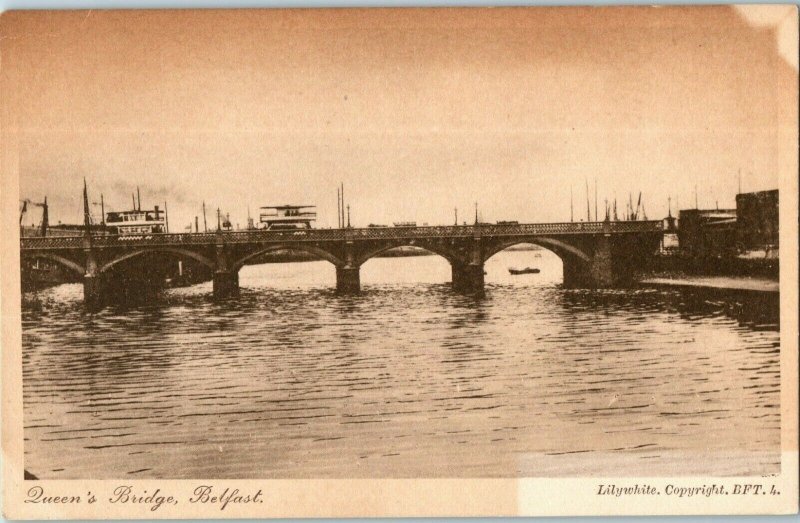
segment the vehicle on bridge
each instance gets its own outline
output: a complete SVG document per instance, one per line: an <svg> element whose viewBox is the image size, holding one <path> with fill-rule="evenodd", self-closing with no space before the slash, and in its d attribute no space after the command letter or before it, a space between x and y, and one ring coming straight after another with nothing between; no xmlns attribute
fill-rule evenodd
<svg viewBox="0 0 800 523"><path fill-rule="evenodd" d="M262 228L266 230L303 230L312 228L312 222L316 220L316 211L304 210L305 209L313 209L317 206L309 205L284 205L280 206L265 206L260 208L269 211L273 211L260 214L260 223L265 225Z"/></svg>
<svg viewBox="0 0 800 523"><path fill-rule="evenodd" d="M395 222L392 224L396 227L416 227L417 225L415 221L402 221L400 222Z"/></svg>
<svg viewBox="0 0 800 523"><path fill-rule="evenodd" d="M113 211L107 213L105 223L107 232L124 236L131 235L154 234L167 232L166 217L166 212L161 210L158 205L151 210L142 210L140 207L134 210L117 212Z"/></svg>

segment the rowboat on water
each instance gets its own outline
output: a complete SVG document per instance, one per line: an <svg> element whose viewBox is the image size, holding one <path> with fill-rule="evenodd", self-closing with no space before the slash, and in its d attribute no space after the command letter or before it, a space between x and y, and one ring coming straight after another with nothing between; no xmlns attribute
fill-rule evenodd
<svg viewBox="0 0 800 523"><path fill-rule="evenodd" d="M541 272L538 268L533 268L527 267L529 268L519 269L509 268L509 273L512 275L531 274L536 274Z"/></svg>

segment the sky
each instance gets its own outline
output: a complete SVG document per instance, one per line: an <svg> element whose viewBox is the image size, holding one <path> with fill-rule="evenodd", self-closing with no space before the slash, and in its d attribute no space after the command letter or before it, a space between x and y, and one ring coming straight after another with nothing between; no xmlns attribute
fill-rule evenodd
<svg viewBox="0 0 800 523"><path fill-rule="evenodd" d="M127 210L138 186L144 207L168 205L171 231L180 232L207 208L209 225L215 225L217 207L242 227L261 205L316 204L320 227L336 226L337 184L343 183L354 227L403 221L440 224L474 220L476 202L483 221L553 222L570 220L571 192L575 219L586 219L587 185L592 216L596 183L601 220L605 201L617 200L620 214L630 194L636 203L640 191L649 218L664 217L671 198L672 209L702 207L732 208L740 179L743 192L775 188L788 161L780 146L797 127L797 41L781 22L797 14L793 7L707 7L282 10L7 12L0 19L2 63L0 82L4 141L14 143L12 154L20 179L20 198L49 201L51 222L82 222L81 185L86 178L92 202L105 201L106 210Z"/></svg>

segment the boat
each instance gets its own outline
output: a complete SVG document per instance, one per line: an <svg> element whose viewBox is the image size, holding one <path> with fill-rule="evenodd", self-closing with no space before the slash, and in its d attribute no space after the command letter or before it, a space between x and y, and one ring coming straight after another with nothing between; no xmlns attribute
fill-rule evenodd
<svg viewBox="0 0 800 523"><path fill-rule="evenodd" d="M537 268L532 268L528 267L523 269L518 269L510 268L508 269L510 274L512 275L531 274L537 274L541 271Z"/></svg>

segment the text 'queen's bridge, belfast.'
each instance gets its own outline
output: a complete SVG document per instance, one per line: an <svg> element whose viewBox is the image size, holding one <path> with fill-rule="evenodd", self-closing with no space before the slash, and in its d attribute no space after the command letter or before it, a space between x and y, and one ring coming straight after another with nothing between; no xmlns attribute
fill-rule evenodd
<svg viewBox="0 0 800 523"><path fill-rule="evenodd" d="M371 258L395 247L416 246L444 257L452 266L452 286L457 293L482 293L484 284L484 263L494 254L521 242L539 245L557 254L563 262L564 287L587 288L624 286L640 266L657 253L663 233L661 221L602 221L528 224L481 224L457 226L442 226L284 230L258 230L128 236L85 233L67 237L21 237L22 262L45 258L68 269L84 280L84 302L90 305L105 302L109 280L117 273L109 270L121 262L134 263L148 254L167 254L183 260L193 260L213 272L213 292L215 297L227 297L238 293L238 271L249 261L265 253L282 250L302 251L328 261L335 266L337 290L346 294L360 291L360 266Z"/></svg>

